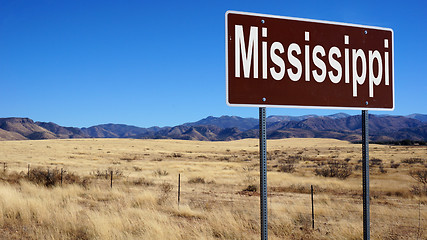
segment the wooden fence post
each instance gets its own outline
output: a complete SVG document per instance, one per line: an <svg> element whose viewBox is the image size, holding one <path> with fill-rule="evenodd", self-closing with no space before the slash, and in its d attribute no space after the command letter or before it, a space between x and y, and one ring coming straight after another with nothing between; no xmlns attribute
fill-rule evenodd
<svg viewBox="0 0 427 240"><path fill-rule="evenodd" d="M111 171L111 177L110 184L110 188L112 188L113 184L113 171Z"/></svg>

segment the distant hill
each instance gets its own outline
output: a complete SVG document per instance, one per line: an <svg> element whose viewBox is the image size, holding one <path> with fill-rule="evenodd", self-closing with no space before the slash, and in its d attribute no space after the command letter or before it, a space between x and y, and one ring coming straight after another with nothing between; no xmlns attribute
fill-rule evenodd
<svg viewBox="0 0 427 240"><path fill-rule="evenodd" d="M182 124L185 126L192 126L209 125L213 125L222 128L231 128L235 127L243 131L248 130L252 128L257 124L258 124L258 119L252 118L245 118L234 116L226 116L216 117L210 116L208 117L203 119L196 122Z"/></svg>
<svg viewBox="0 0 427 240"><path fill-rule="evenodd" d="M311 118L317 118L321 117L317 115L312 115L294 116L283 116L271 115L273 116L269 116L266 120L268 122L272 122L291 121L302 121ZM345 118L351 116L345 113L338 113L336 114L325 116L326 117L334 119Z"/></svg>
<svg viewBox="0 0 427 240"><path fill-rule="evenodd" d="M406 116L410 118L416 119L423 122L427 122L427 114L413 114Z"/></svg>
<svg viewBox="0 0 427 240"><path fill-rule="evenodd" d="M86 132L91 132L93 133L88 135L95 137L103 137L101 136L95 136L94 132L99 132L99 130L104 130L103 134L107 134L108 136L107 137L129 138L135 138L142 134L146 134L159 131L160 129L159 127L143 128L138 127L129 125L121 124L116 124L111 123L107 124L104 124L95 126L88 128L83 128L82 130Z"/></svg>
<svg viewBox="0 0 427 240"><path fill-rule="evenodd" d="M268 125L268 129L267 132L271 134L271 138L298 137L332 138L351 141L357 141L361 140L361 128L362 124L360 116L348 116L350 117L334 119L327 117L308 118L308 119L300 121L296 121L280 122ZM373 141L381 141L402 140L407 138L395 134L395 131L406 129L405 131L408 132L407 139L416 140L422 140L427 139L427 135L414 134L415 129L424 125L423 123L417 120L399 116L380 117L373 115L369 115L369 127L370 139Z"/></svg>
<svg viewBox="0 0 427 240"><path fill-rule="evenodd" d="M26 140L27 138L18 133L4 130L2 129L0 129L0 140Z"/></svg>
<svg viewBox="0 0 427 240"><path fill-rule="evenodd" d="M15 118L0 118L0 129L2 129L1 136L2 138L10 140L36 139L52 139L56 138L55 134L46 129L35 124L34 121L28 118Z"/></svg>
<svg viewBox="0 0 427 240"><path fill-rule="evenodd" d="M140 135L158 131L160 128L156 127L148 128L142 128L134 126L122 124L116 124L108 123L110 124L105 124L93 126L88 128L82 128L82 131L87 134L91 137L98 138L136 138Z"/></svg>
<svg viewBox="0 0 427 240"><path fill-rule="evenodd" d="M49 131L56 136L53 138L87 138L91 136L80 129L73 127L63 127L51 122L45 123L47 122L36 122L35 124Z"/></svg>
<svg viewBox="0 0 427 240"><path fill-rule="evenodd" d="M227 116L215 117L211 116L201 120L172 127L159 127L143 128L122 124L103 124L86 128L66 127L50 122L35 122L28 118L0 118L0 140L52 139L61 138L125 138L148 139L176 139L210 141L233 140L258 137L258 119L233 116ZM303 138L331 138L352 141L361 141L361 119L360 115L353 116L342 113L332 115L326 116L309 115L299 116L268 116L267 121L267 136L271 139L290 138L294 137ZM414 114L407 116L369 115L369 132L371 141L399 141L404 140L427 141L427 122L423 120L426 115L418 114Z"/></svg>

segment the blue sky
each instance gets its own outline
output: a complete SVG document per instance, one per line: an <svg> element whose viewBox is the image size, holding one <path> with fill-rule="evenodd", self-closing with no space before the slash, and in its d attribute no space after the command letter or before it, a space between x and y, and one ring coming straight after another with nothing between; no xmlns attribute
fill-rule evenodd
<svg viewBox="0 0 427 240"><path fill-rule="evenodd" d="M156 126L172 126L210 116L235 115L246 117L258 117L258 108L228 107L225 102L225 11L233 10L367 25L393 28L395 36L395 96L396 106L393 112L371 112L378 114L406 115L413 113L427 114L427 50L426 46L427 38L427 1L214 1L18 1L0 0L0 117L29 117L36 121L50 121L66 126L86 127L104 123L121 123L145 127ZM275 109L267 108L267 115L296 115L313 114L326 115L343 112L355 115L361 111L295 109L285 108Z"/></svg>

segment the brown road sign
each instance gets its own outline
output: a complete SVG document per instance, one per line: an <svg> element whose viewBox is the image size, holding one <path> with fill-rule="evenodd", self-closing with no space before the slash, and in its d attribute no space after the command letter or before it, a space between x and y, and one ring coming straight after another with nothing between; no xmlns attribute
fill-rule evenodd
<svg viewBox="0 0 427 240"><path fill-rule="evenodd" d="M327 108L381 110L394 110L394 63L393 46L394 42L392 29L368 26L321 21L241 12L227 11L226 16L226 86L227 104L233 106L319 108Z"/></svg>

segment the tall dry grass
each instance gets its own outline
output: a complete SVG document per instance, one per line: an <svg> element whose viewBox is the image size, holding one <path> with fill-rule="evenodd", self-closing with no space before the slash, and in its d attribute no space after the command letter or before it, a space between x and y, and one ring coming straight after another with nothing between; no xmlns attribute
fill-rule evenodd
<svg viewBox="0 0 427 240"><path fill-rule="evenodd" d="M4 172L0 168L0 233L3 239L259 239L259 196L258 192L244 191L250 185L259 186L258 140L245 140L229 142L203 142L159 140L99 139L79 140L16 141L0 142L0 162L7 162L7 168ZM362 234L361 176L357 167L360 163L360 145L329 139L286 139L268 142L269 239L360 239ZM426 147L401 147L372 145L371 156L380 159L386 172L380 170L380 160L371 166L371 239L427 239L427 196L410 191L417 183L409 174L411 170L425 168ZM38 168L55 172L62 168L73 177L74 182L65 182L61 188L57 177L55 183L47 186L27 175L29 163L31 171ZM347 161L352 170L351 175L344 179L317 176L315 170L331 160ZM312 184L315 189L315 228L311 229L311 207L309 191ZM177 205L177 175L181 173L181 203ZM281 164L294 164L295 171L288 173L281 171ZM112 190L108 173L114 172ZM396 169L390 165L397 163L401 164ZM418 161L408 161L411 156Z"/></svg>

